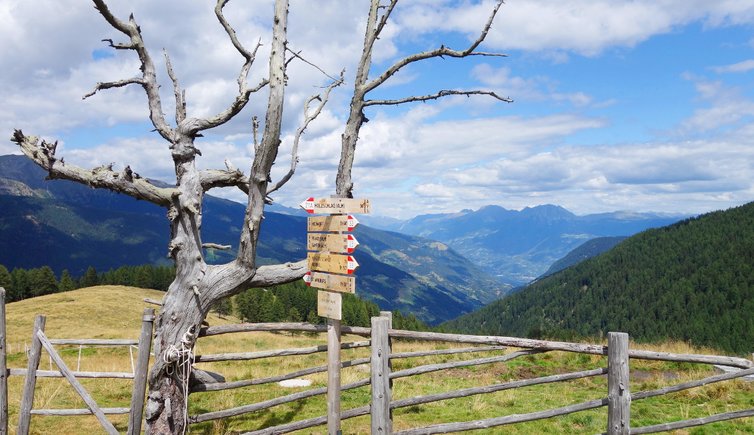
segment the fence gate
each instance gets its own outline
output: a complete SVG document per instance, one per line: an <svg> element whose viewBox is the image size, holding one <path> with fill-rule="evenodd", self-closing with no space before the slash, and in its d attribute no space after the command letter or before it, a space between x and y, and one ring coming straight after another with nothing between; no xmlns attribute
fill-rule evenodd
<svg viewBox="0 0 754 435"><path fill-rule="evenodd" d="M139 340L64 339L50 340L44 333L46 317L38 315L35 319L27 370L12 374L26 374L18 422L18 435L27 435L29 430L31 414L64 416L93 414L105 430L110 434L119 434L112 423L107 419L106 414L129 414L128 434L140 434L149 359L154 311L153 309L145 309L142 321L142 328ZM138 345L138 361L133 373L72 372L54 348L54 344L100 345L104 346L121 345ZM84 401L88 409L33 409L34 391L38 375L59 376L61 375L67 379L76 392ZM97 378L134 378L131 403L129 408L100 408L76 377ZM57 366L60 372L44 372L38 370L43 347Z"/></svg>

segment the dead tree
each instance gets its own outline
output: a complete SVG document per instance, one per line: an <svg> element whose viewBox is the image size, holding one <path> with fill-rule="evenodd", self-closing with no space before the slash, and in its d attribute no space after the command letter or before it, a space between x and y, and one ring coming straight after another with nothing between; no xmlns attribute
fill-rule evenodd
<svg viewBox="0 0 754 435"><path fill-rule="evenodd" d="M270 53L267 78L252 86L247 80L261 42L250 51L243 45L222 12L228 0L217 0L215 15L232 44L244 60L238 76L238 91L233 101L226 109L212 117L202 118L191 117L187 114L185 96L168 56L164 54L167 73L172 82L175 102L175 123L171 126L163 114L155 65L133 15L122 21L111 12L104 0L93 0L96 9L111 26L125 36L126 43L106 40L113 49L134 51L140 60L141 74L131 78L98 83L86 98L106 89L135 85L141 86L146 93L152 126L168 144L174 164L176 178L174 187L159 187L136 175L128 165L120 173L110 166L87 169L67 163L56 155L56 145L16 130L11 138L26 155L49 173L49 179L68 179L97 188L107 189L153 203L165 208L170 222L171 234L168 251L176 266L176 277L166 294L156 324L154 349L156 362L150 372L146 415L148 433L182 433L186 430L188 386L192 360L192 349L201 324L213 303L252 287L265 287L300 279L306 271L306 261L258 267L255 262L264 209L270 193L280 188L293 176L296 169L298 142L307 125L318 116L327 101L331 90L343 82L342 76L306 102L303 123L296 132L289 172L280 180L272 184L270 173L281 143L281 129L287 64L300 55L287 48L287 28L288 0L275 0ZM367 95L408 64L435 57L502 56L502 54L475 51L485 37L502 2L498 0L478 38L465 50L455 50L444 46L403 58L380 74L370 78L372 50L398 2L394 0L383 6L378 0L371 0L363 50L356 73L349 115L342 138L342 151L336 179L336 194L350 198L353 188L351 173L359 131L365 120L363 109L375 105L391 105L430 100L452 95L488 95L503 101L511 101L489 91L467 90L443 90L431 95L413 96L395 100L368 100ZM228 164L226 169L198 170L194 162L201 154L195 143L203 131L223 125L241 112L252 96L266 89L268 102L261 140L257 142L257 121L253 123L255 151L248 177ZM219 187L236 187L247 194L248 200L236 258L227 264L211 265L205 262L203 247L217 245L202 242L201 231L203 197L208 190Z"/></svg>

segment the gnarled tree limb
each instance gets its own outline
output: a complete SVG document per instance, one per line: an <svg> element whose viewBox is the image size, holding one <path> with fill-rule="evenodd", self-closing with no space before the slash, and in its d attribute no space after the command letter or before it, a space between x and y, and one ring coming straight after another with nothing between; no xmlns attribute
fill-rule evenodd
<svg viewBox="0 0 754 435"><path fill-rule="evenodd" d="M266 79L262 80L257 86L249 89L248 82L248 74L254 62L257 51L261 45L261 40L258 41L255 47L252 51L247 50L241 43L237 37L236 33L223 14L223 9L229 0L218 0L215 9L215 13L220 23L227 34L236 50L244 57L245 61L241 69L237 79L238 85L238 93L234 100L228 108L213 117L204 119L193 119L184 126L187 130L192 133L213 128L226 123L239 113L247 105L251 94L256 92L268 85L269 81Z"/></svg>
<svg viewBox="0 0 754 435"><path fill-rule="evenodd" d="M150 119L157 132L164 138L169 141L173 141L173 130L167 123L162 112L162 107L161 102L154 64L142 38L139 26L135 22L133 15L129 16L129 21L125 22L115 17L103 0L93 0L96 8L109 24L130 38L130 45L123 45L114 48L131 48L137 52L141 63L142 78L139 82L133 81L134 84L138 83L143 87L147 95L150 114ZM114 46L111 40L109 45Z"/></svg>
<svg viewBox="0 0 754 435"><path fill-rule="evenodd" d="M175 117L177 125L184 121L186 117L186 112L185 91L182 91L179 84L178 79L174 72L167 50L163 50L166 64L167 73L173 84L175 103Z"/></svg>
<svg viewBox="0 0 754 435"><path fill-rule="evenodd" d="M460 58L471 56L482 56L505 57L505 54L484 52L475 52L476 49L486 37L494 19L499 9L503 4L503 0L498 0L480 34L476 40L468 47L464 50L455 50L443 45L436 49L414 54L401 59L387 69L377 77L364 85L364 93L368 92L380 85L404 67L412 63L430 58L446 56ZM381 31L384 26L382 21L376 30ZM378 36L380 32L376 32Z"/></svg>
<svg viewBox="0 0 754 435"><path fill-rule="evenodd" d="M86 99L92 96L96 93L101 90L114 88L119 87L124 87L131 84L135 84L144 85L144 80L140 77L134 77L134 78L118 80L119 81L105 82L98 82L93 90L82 97L82 99Z"/></svg>
<svg viewBox="0 0 754 435"><path fill-rule="evenodd" d="M452 95L463 95L467 96L476 95L487 95L504 102L512 102L513 100L507 97L502 97L491 91L473 90L468 91L456 90L443 90L434 94L419 96L413 96L400 99L388 100L364 100L364 106L381 105L397 105L412 102L417 102L433 100Z"/></svg>
<svg viewBox="0 0 754 435"><path fill-rule="evenodd" d="M21 130L15 130L11 140L19 145L22 152L41 167L47 170L51 179L67 179L98 188L104 188L139 199L148 201L161 206L169 206L172 198L179 193L175 188L163 188L157 187L132 172L129 166L122 172L113 171L111 166L104 166L89 170L58 160L55 155L56 143L40 142L38 137L24 135Z"/></svg>
<svg viewBox="0 0 754 435"><path fill-rule="evenodd" d="M310 123L317 118L328 101L331 90L342 84L344 79L344 71L341 71L340 77L334 81L326 88L324 93L312 96L304 103L304 120L301 126L297 130L294 139L291 154L291 165L289 170L278 182L271 186L268 185L267 196L278 190L290 180L294 174L298 163L298 148L301 137ZM319 102L315 108L313 113L309 113L310 105L315 101Z"/></svg>

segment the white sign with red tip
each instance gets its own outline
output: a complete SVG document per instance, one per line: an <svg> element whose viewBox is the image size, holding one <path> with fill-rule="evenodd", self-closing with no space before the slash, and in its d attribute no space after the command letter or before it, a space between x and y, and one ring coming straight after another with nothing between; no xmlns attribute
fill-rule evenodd
<svg viewBox="0 0 754 435"><path fill-rule="evenodd" d="M319 198L309 197L299 205L309 213L328 214L337 214L360 213L366 214L370 213L370 203L368 199L342 198Z"/></svg>
<svg viewBox="0 0 754 435"><path fill-rule="evenodd" d="M333 216L311 216L307 218L307 231L312 232L349 232L356 228L359 222L353 215L335 215Z"/></svg>
<svg viewBox="0 0 754 435"><path fill-rule="evenodd" d="M349 255L324 253L314 253L310 252L307 256L308 269L311 271L315 271L328 272L342 274L352 274L359 266L359 265L355 258Z"/></svg>

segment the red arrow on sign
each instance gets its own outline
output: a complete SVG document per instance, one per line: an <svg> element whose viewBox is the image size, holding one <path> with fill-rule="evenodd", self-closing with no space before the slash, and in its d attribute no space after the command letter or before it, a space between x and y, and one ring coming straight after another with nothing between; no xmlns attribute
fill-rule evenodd
<svg viewBox="0 0 754 435"><path fill-rule="evenodd" d="M359 244L355 237L352 235L348 234L347 237L347 253L353 253L355 249Z"/></svg>
<svg viewBox="0 0 754 435"><path fill-rule="evenodd" d="M353 256L348 256L347 267L347 272L348 274L352 274L359 266L359 265Z"/></svg>
<svg viewBox="0 0 754 435"><path fill-rule="evenodd" d="M348 231L351 231L358 225L359 221L352 215L348 215L347 218L347 225Z"/></svg>

